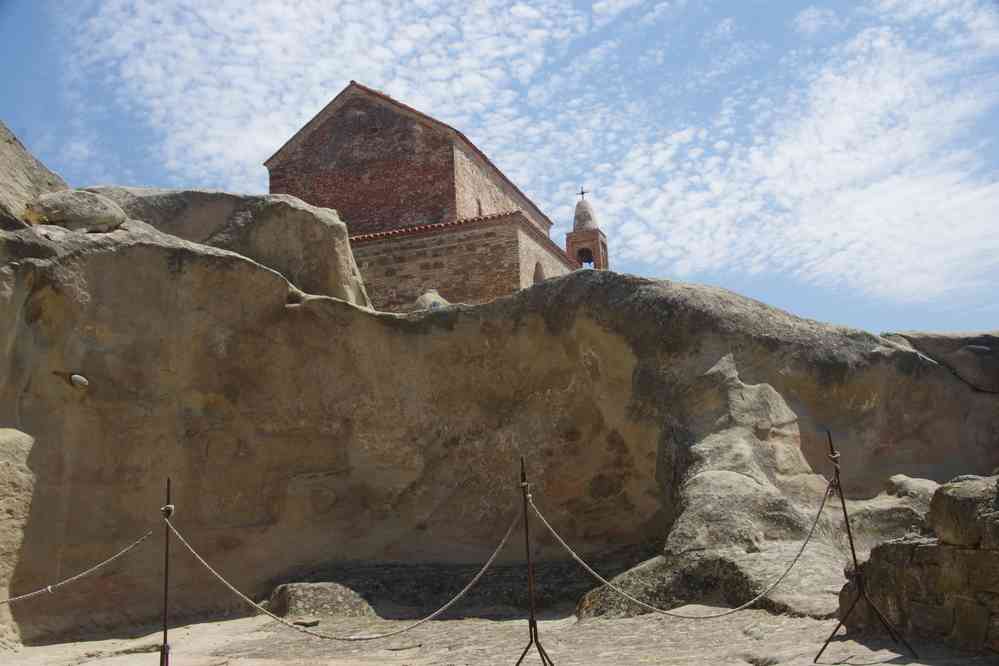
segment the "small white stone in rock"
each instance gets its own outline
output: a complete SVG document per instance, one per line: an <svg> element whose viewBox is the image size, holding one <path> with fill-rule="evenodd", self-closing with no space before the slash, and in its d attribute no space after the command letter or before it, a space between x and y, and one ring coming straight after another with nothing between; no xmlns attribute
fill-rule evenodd
<svg viewBox="0 0 999 666"><path fill-rule="evenodd" d="M85 377L79 374L71 374L70 379L71 384L75 387L83 389L89 387L89 380Z"/></svg>

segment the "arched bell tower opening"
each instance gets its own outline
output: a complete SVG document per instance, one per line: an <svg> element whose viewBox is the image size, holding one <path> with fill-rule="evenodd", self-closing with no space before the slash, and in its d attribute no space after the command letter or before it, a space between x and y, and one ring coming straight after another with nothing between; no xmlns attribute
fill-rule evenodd
<svg viewBox="0 0 999 666"><path fill-rule="evenodd" d="M575 210L573 231L566 235L566 253L577 261L582 268L590 268L600 270L605 270L609 268L609 262L606 236L599 228L596 216L592 206L585 198L586 191L581 189L580 193L581 199L577 204Z"/></svg>
<svg viewBox="0 0 999 666"><path fill-rule="evenodd" d="M537 262L534 270L533 281L534 284L538 284L546 279L543 268L540 262Z"/></svg>

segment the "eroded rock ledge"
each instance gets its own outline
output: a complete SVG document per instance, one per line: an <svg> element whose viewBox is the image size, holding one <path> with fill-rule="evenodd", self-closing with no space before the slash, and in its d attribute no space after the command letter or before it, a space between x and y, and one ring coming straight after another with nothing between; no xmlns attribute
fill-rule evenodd
<svg viewBox="0 0 999 666"><path fill-rule="evenodd" d="M690 599L718 571L735 571L748 592L777 570L800 540L825 486L824 426L833 427L843 454L849 493L869 498L895 473L939 479L996 465L997 398L974 390L913 350L863 332L807 321L720 289L581 270L486 305L395 315L375 313L336 299L305 294L276 272L240 254L178 238L132 220L112 232L88 234L42 227L0 234L0 419L34 439L27 461L34 480L13 569L0 586L16 594L51 582L52 572L82 569L156 524L165 476L173 477L179 528L238 586L262 599L277 581L339 561L472 564L486 559L516 508L516 459L526 454L538 504L586 557L651 542L691 585L660 588L653 601L668 604ZM122 628L155 618L158 612L159 541L107 574L39 604L14 607L12 624L26 641ZM804 573L823 571L819 585L790 584L780 604L816 614L831 612L845 559L832 515ZM178 619L243 609L189 559L177 556L173 600ZM867 545L914 527L907 519L872 522ZM565 561L553 542L539 536L540 558ZM75 373L88 379L86 391L67 380ZM911 497L887 498L892 508ZM517 548L503 559L520 561ZM819 592L795 601L802 590Z"/></svg>
<svg viewBox="0 0 999 666"><path fill-rule="evenodd" d="M898 539L875 547L863 569L868 591L875 603L905 635L943 641L971 651L999 653L999 477L959 477L940 487L933 498L929 522L935 537ZM850 630L879 632L884 630L865 602L861 602L848 620ZM839 612L844 613L857 595L853 582L843 587Z"/></svg>
<svg viewBox="0 0 999 666"><path fill-rule="evenodd" d="M172 477L177 526L236 586L261 599L278 583L307 579L317 571L341 571L334 596L350 599L367 580L350 562L381 571L400 566L452 571L480 563L490 554L518 506L517 463L525 455L537 504L574 548L652 602L666 607L688 601L740 603L780 573L802 540L826 486L825 427L835 431L862 548L923 527L929 484L897 477L880 496L885 478L900 474L939 481L967 472L986 473L999 463L999 396L976 389L908 342L805 320L721 289L584 270L481 306L454 305L403 315L371 312L337 214L291 198L113 188L45 194L64 186L41 173L18 145L7 143L30 180L5 202L0 240L0 500L7 519L0 526L0 598L33 590L95 563L159 523L163 484ZM102 573L35 602L0 608L0 643L126 631L159 617L162 531ZM819 616L832 613L847 557L834 511L821 518L815 544L769 608ZM182 551L173 560L172 612L176 621L246 610ZM557 585L552 604L589 589L563 551L537 529L538 557ZM509 566L478 597L486 605L518 598ZM584 596L581 614L636 612L598 591ZM416 589L402 600L410 607L437 599ZM518 547L501 557L506 566L522 561Z"/></svg>

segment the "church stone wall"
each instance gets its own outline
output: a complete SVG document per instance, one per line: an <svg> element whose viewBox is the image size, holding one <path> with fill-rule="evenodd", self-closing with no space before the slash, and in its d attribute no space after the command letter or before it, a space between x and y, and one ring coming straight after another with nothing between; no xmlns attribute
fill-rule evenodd
<svg viewBox="0 0 999 666"><path fill-rule="evenodd" d="M336 208L352 236L410 226L454 221L456 217L454 183L454 153L450 137L411 116L365 96L357 95L347 99L341 108L309 135L291 156L270 167L270 192L291 194L317 206Z"/></svg>
<svg viewBox="0 0 999 666"><path fill-rule="evenodd" d="M468 150L457 142L454 146L455 191L458 219L470 218L516 210L521 210L530 222L547 234L549 225L545 220L534 213L529 201L485 164L481 158Z"/></svg>
<svg viewBox="0 0 999 666"><path fill-rule="evenodd" d="M507 219L494 224L473 224L435 232L352 243L354 255L372 303L376 309L386 311L402 311L427 290L437 289L442 297L451 302L480 303L511 294L520 288L518 234L518 227Z"/></svg>
<svg viewBox="0 0 999 666"><path fill-rule="evenodd" d="M573 270L553 254L552 250L532 234L521 228L518 232L518 243L520 274L519 283L520 288L527 288L535 283L535 278L539 265L544 279L565 275Z"/></svg>

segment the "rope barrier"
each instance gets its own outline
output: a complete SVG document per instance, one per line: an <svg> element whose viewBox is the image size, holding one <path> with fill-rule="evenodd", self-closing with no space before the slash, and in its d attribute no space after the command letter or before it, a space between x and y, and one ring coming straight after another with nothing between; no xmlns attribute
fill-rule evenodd
<svg viewBox="0 0 999 666"><path fill-rule="evenodd" d="M73 576L58 582L28 593L0 601L0 605L5 605L24 600L44 594L52 594L56 589L69 584L86 577L92 574L128 553L135 548L152 535L152 529L129 545L107 559Z"/></svg>
<svg viewBox="0 0 999 666"><path fill-rule="evenodd" d="M555 539L571 556L580 565L593 577L605 586L632 602L652 612L676 618L697 620L704 619L717 619L744 610L769 595L788 575L800 559L814 534L827 501L833 490L831 483L826 490L817 513L809 531L800 549L787 568L776 581L751 600L735 608L729 609L723 612L705 615L687 615L661 609L640 600L613 584L597 572L574 551L552 526L534 503L533 498L528 498L531 507L541 522L549 531Z"/></svg>
<svg viewBox="0 0 999 666"><path fill-rule="evenodd" d="M377 635L345 636L338 636L315 631L292 623L273 613L255 602L230 583L201 556L180 533L167 516L163 520L183 546L220 582L239 598L257 611L285 626L294 630L320 639L347 642L369 641L384 639L406 633L439 616L450 608L468 593L480 580L493 563L505 546L514 529L520 521L522 515L518 514L510 525L499 544L480 570L456 596L431 614L401 629Z"/></svg>

